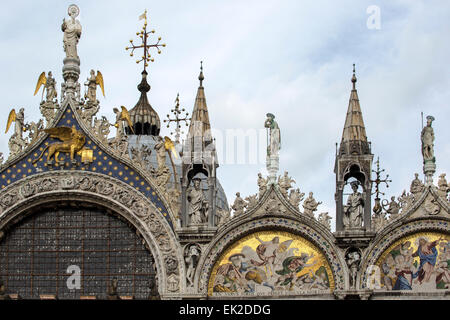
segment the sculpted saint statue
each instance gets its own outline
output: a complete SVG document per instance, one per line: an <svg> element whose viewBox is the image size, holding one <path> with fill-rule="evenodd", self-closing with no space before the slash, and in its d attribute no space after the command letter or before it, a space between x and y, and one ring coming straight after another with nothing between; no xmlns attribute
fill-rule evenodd
<svg viewBox="0 0 450 320"><path fill-rule="evenodd" d="M88 88L85 98L93 102L96 102L96 90L97 84L95 72L96 71L92 70L90 71L90 75L87 79L86 84Z"/></svg>
<svg viewBox="0 0 450 320"><path fill-rule="evenodd" d="M56 82L54 78L52 76L52 72L50 71L49 70L45 85L46 93L46 101L49 102L53 102L53 101L57 96L56 86Z"/></svg>
<svg viewBox="0 0 450 320"><path fill-rule="evenodd" d="M260 197L266 192L267 188L267 180L264 178L263 178L261 173L258 173L258 178L257 182L259 189L259 197Z"/></svg>
<svg viewBox="0 0 450 320"><path fill-rule="evenodd" d="M203 192L200 187L201 179L197 178L193 179L193 187L190 187L187 192L187 198L189 206L188 207L188 214L190 218L190 225L196 225L201 224L207 222L208 212L209 207L208 202L204 196Z"/></svg>
<svg viewBox="0 0 450 320"><path fill-rule="evenodd" d="M424 189L424 185L420 179L417 177L419 176L418 173L415 173L415 178L411 183L410 187L410 191L417 199L417 194L420 194Z"/></svg>
<svg viewBox="0 0 450 320"><path fill-rule="evenodd" d="M317 207L323 202L318 202L316 201L313 196L313 192L309 192L309 196L305 199L302 206L303 206L304 210L304 214L314 217L314 211L317 211Z"/></svg>
<svg viewBox="0 0 450 320"><path fill-rule="evenodd" d="M432 127L431 126L433 121L435 120L433 116L427 116L427 124L422 130L421 136L422 144L422 152L424 161L430 160L434 160L434 131Z"/></svg>
<svg viewBox="0 0 450 320"><path fill-rule="evenodd" d="M364 203L363 195L358 191L358 182L354 181L350 184L354 192L349 196L347 201L347 205L344 209L344 226L348 228L357 228L362 226L362 222Z"/></svg>
<svg viewBox="0 0 450 320"><path fill-rule="evenodd" d="M162 168L166 166L166 151L163 138L159 136L159 142L156 144L155 145L156 154L157 158L158 168Z"/></svg>
<svg viewBox="0 0 450 320"><path fill-rule="evenodd" d="M64 33L63 42L64 46L64 50L66 53L66 57L69 58L79 59L77 52L77 46L79 39L81 35L82 29L80 22L76 18L79 14L79 8L75 5L71 5L68 9L68 13L70 17L68 20L64 19L61 28Z"/></svg>
<svg viewBox="0 0 450 320"><path fill-rule="evenodd" d="M389 206L387 210L386 210L390 215L391 219L392 218L396 217L399 213L401 208L399 204L395 201L395 197L393 195L391 198L391 203L390 201Z"/></svg>
<svg viewBox="0 0 450 320"><path fill-rule="evenodd" d="M288 194L288 191L291 187L293 182L294 184L295 182L295 180L288 176L288 172L286 171L285 171L283 176L280 176L278 180L278 184L281 192L286 198Z"/></svg>
<svg viewBox="0 0 450 320"><path fill-rule="evenodd" d="M265 122L265 127L270 129L270 140L269 145L267 149L267 155L269 156L274 155L278 155L278 153L281 147L281 140L280 131L279 127L277 123L274 119L276 117L272 114L268 112L267 117L267 118Z"/></svg>
<svg viewBox="0 0 450 320"><path fill-rule="evenodd" d="M247 203L244 200L240 195L240 191L236 193L236 198L233 205L230 207L235 211L234 214L236 215L240 215L244 213L244 209L247 207Z"/></svg>

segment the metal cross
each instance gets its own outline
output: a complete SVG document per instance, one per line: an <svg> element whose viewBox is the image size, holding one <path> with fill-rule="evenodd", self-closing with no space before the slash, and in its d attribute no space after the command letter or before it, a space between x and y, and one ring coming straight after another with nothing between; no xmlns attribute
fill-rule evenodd
<svg viewBox="0 0 450 320"><path fill-rule="evenodd" d="M192 119L188 117L189 113L187 111L181 118L180 116L182 112L185 112L185 109L183 107L180 111L179 94L178 92L175 102L175 109L171 109L171 113L175 114L173 119L171 119L169 114L166 115L168 119L164 120L165 124L167 121L167 128L169 128L171 122L175 122L176 124L175 132L170 132L171 135L175 133L175 141L180 144L180 134L181 134L185 133L181 131L181 127L180 123L184 121L187 127L188 125L188 121Z"/></svg>
<svg viewBox="0 0 450 320"><path fill-rule="evenodd" d="M136 60L136 63L144 62L144 71L146 71L146 67L148 66L148 62L153 62L154 58L151 57L150 50L152 48L156 48L159 55L161 52L160 47L166 47L166 43L160 44L161 38L160 36L155 44L149 44L148 39L149 35L155 33L154 29L148 32L147 31L147 10L145 10L144 14L139 17L141 21L141 19L145 19L144 25L140 31L135 34L141 38L142 44L140 45L134 45L132 40L130 40L131 46L124 49L127 50L131 50L130 56L133 57L135 49L143 48L144 50L143 56L138 60Z"/></svg>
<svg viewBox="0 0 450 320"><path fill-rule="evenodd" d="M392 182L392 180L388 179L389 175L387 173L385 179L381 179L381 173L385 171L384 169L380 169L379 157L377 157L377 159L376 163L377 169L376 170L372 170L376 175L376 179L370 181L375 183L375 192L371 195L375 194L376 195L375 200L375 205L373 209L373 211L377 214L381 212L381 208L379 195L386 195L378 189L381 183L385 183L387 188L389 187L388 182Z"/></svg>

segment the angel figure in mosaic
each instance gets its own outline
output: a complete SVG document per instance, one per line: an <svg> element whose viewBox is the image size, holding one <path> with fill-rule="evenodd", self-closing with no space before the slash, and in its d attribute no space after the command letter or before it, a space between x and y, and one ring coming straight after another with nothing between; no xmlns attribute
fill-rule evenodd
<svg viewBox="0 0 450 320"><path fill-rule="evenodd" d="M261 243L256 247L256 253L258 257L258 260L252 259L249 261L254 265L260 267L264 267L266 271L266 275L270 277L274 275L274 267L278 262L277 258L280 254L285 252L290 246L293 240L288 240L280 243L279 237L275 237L269 241L265 241L261 240L257 235L256 240Z"/></svg>
<svg viewBox="0 0 450 320"><path fill-rule="evenodd" d="M315 256L313 253L310 255L306 253L302 252L300 256L291 256L285 259L282 264L282 269L275 272L280 275L278 279L275 283L275 285L285 286L289 286L290 291L295 284L298 277L298 273L305 268L313 266L318 262L316 260L309 264L306 263Z"/></svg>

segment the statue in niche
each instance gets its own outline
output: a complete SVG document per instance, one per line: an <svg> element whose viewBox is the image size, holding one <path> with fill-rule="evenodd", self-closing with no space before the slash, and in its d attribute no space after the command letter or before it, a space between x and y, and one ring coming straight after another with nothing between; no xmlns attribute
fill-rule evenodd
<svg viewBox="0 0 450 320"><path fill-rule="evenodd" d="M351 185L353 192L348 198L347 202L347 206L344 206L344 212L343 223L346 228L358 228L362 227L362 223L364 208L364 201L363 196L358 190L358 181L352 181Z"/></svg>
<svg viewBox="0 0 450 320"><path fill-rule="evenodd" d="M204 195L202 189L200 188L201 178L192 178L193 184L187 191L188 211L190 225L197 225L202 224L207 222L209 206L208 202Z"/></svg>
<svg viewBox="0 0 450 320"><path fill-rule="evenodd" d="M200 251L196 244L192 244L188 249L188 251L185 257L185 259L187 266L186 277L188 284L188 286L193 286L194 284L193 280L194 276L195 270L197 266L200 254Z"/></svg>
<svg viewBox="0 0 450 320"><path fill-rule="evenodd" d="M68 14L70 17L70 19L63 19L63 22L61 28L64 33L63 41L64 49L66 54L66 58L79 59L77 52L77 45L79 40L81 36L82 28L80 22L76 18L79 14L79 10L78 6L74 5L70 5L68 9Z"/></svg>
<svg viewBox="0 0 450 320"><path fill-rule="evenodd" d="M350 272L349 283L350 281L350 288L355 289L356 287L356 283L357 275L359 268L360 259L361 257L359 252L355 250L348 253L347 252L347 257L346 261Z"/></svg>
<svg viewBox="0 0 450 320"><path fill-rule="evenodd" d="M424 161L424 162L429 161L435 161L434 158L434 131L432 127L432 122L436 119L432 116L427 116L427 124L422 130L421 136L422 146L422 153Z"/></svg>
<svg viewBox="0 0 450 320"><path fill-rule="evenodd" d="M316 201L313 196L313 192L309 192L309 196L305 199L303 203L304 213L305 214L311 217L314 217L314 211L317 211L317 207L323 202L318 202Z"/></svg>

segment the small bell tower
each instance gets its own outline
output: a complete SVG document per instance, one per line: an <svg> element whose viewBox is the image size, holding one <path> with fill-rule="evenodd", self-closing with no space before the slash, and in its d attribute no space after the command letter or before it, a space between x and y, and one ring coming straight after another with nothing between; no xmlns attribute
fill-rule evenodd
<svg viewBox="0 0 450 320"><path fill-rule="evenodd" d="M183 144L182 159L183 157L181 183L182 189L181 222L181 227L196 226L200 226L215 227L216 223L215 221L216 205L215 201L217 189L216 172L218 166L215 144L211 134L211 129L203 84L204 77L202 63L201 64L200 73L198 78L200 82L197 92L191 120L187 137ZM196 213L190 215L190 190L194 189L199 176L203 177L200 182L200 189L204 191L204 195L207 200L204 206L204 216L201 221L194 221L193 217Z"/></svg>
<svg viewBox="0 0 450 320"><path fill-rule="evenodd" d="M355 73L355 65L353 65L352 88L344 127L340 145L337 151L334 171L336 175L336 191L335 195L336 205L336 229L337 233L363 233L371 231L371 193L372 187L371 176L373 156L371 152L371 144L367 139L364 123L356 87L357 79ZM344 194L344 186L351 185L352 192L348 186L346 189L353 193ZM347 196L345 203L344 196Z"/></svg>

